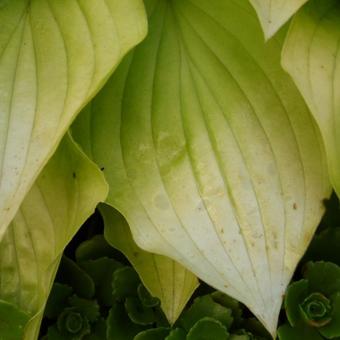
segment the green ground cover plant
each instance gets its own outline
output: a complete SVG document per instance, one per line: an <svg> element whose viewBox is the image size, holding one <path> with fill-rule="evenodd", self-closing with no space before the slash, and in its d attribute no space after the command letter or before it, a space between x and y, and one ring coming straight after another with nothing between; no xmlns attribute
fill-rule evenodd
<svg viewBox="0 0 340 340"><path fill-rule="evenodd" d="M40 336L44 340L72 339L145 340L195 340L199 339L206 340L262 340L271 339L271 336L249 310L238 301L201 282L175 322L169 322L161 307L163 301L156 297L152 297L141 281L144 277L138 275L118 246L109 244L111 235L98 211L83 226L75 238L66 249L46 306ZM340 309L338 300L340 295L340 257L336 247L332 246L340 235L337 218L331 219L339 208L339 201L334 197L327 203L328 209L318 229L287 290L279 322L278 340L312 339L340 339ZM110 232L113 227L117 229L123 218L116 212L110 211L117 217L115 226L110 226Z"/></svg>
<svg viewBox="0 0 340 340"><path fill-rule="evenodd" d="M170 339L258 339L277 336L281 339L340 339L339 256L336 251L339 239L340 149L339 141L340 75L339 69L340 3L333 0L0 0L0 339L36 340L40 336L50 339L96 339L101 338ZM79 236L78 231L96 210L99 217L96 235Z"/></svg>

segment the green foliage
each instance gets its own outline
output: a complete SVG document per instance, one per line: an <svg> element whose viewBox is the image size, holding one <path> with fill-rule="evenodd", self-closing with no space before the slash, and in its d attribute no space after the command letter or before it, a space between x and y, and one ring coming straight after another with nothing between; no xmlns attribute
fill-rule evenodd
<svg viewBox="0 0 340 340"><path fill-rule="evenodd" d="M87 272L83 270L80 266L70 259L65 256L63 256L61 260L61 264L63 275L58 280L58 281L68 285L73 288L74 292L80 296L89 299L93 297L95 290L95 286L94 282Z"/></svg>
<svg viewBox="0 0 340 340"><path fill-rule="evenodd" d="M45 340L261 340L278 336L280 340L340 339L340 204L336 194L340 195L340 1L334 0L0 0L0 340L37 340L42 318L41 337ZM87 231L74 235L97 206L100 213Z"/></svg>
<svg viewBox="0 0 340 340"><path fill-rule="evenodd" d="M55 282L51 290L49 297L48 303L47 303L45 308L44 315L47 318L52 319L56 319L58 316L62 311L64 307L67 303L69 297L72 295L73 291L72 287L62 284L58 282Z"/></svg>
<svg viewBox="0 0 340 340"><path fill-rule="evenodd" d="M64 256L57 274L57 280L54 284L45 311L45 317L47 330L44 339L53 340L60 338L83 340L161 340L209 339L209 334L218 340L229 339L230 334L234 337L254 337L258 335L258 330L253 331L246 324L252 320L244 316L245 309L239 302L220 292L212 290L208 293L201 294L190 302L174 325L170 325L162 311L159 299L152 296L141 282L137 273L128 263L121 254L109 246L101 235L92 236L86 240L82 240L80 244L72 245L75 249L71 252L67 251L74 259ZM80 282L72 277L75 273L86 280L93 279L94 286L86 284L79 290ZM264 338L269 339L267 333ZM74 269L72 275L70 268Z"/></svg>
<svg viewBox="0 0 340 340"><path fill-rule="evenodd" d="M323 213L322 200L328 197L330 188L323 145L314 120L297 88L281 66L281 54L286 30L282 30L270 40L264 41L261 27L248 0L145 0L149 24L148 36L123 61L101 91L79 116L72 127L74 137L89 156L102 168L110 187L106 203L114 207L127 219L134 240L140 248L175 260L210 285L246 304L274 336L283 295L297 264L305 252ZM265 19L275 21L275 29L288 19L304 2L299 0L261 0L264 10L271 9ZM110 242L114 243L115 230L113 226Z"/></svg>
<svg viewBox="0 0 340 340"><path fill-rule="evenodd" d="M338 247L340 243L340 227L332 227L334 228L329 228L322 231L314 237L304 257L303 261L306 262L309 260L317 261L322 260L332 262L340 266L340 252L338 251ZM340 226L340 223L337 225ZM340 217L340 211L339 214Z"/></svg>
<svg viewBox="0 0 340 340"><path fill-rule="evenodd" d="M290 326L284 326L279 333L280 340L288 340L290 335L296 331L296 335L305 332L316 338L321 336L327 339L332 339L336 337L340 337L340 268L335 264L328 262L311 262L307 264L304 274L305 278L293 283L288 287L285 299L285 309ZM306 328L310 328L307 332Z"/></svg>
<svg viewBox="0 0 340 340"><path fill-rule="evenodd" d="M126 260L123 255L109 245L100 233L80 242L70 254L74 254L74 261L64 255L57 276L63 283L55 282L45 312L46 320L50 319L47 340L62 336L67 339L73 331L78 331L72 336L86 340L130 340L196 340L200 339L263 340L271 338L259 321L252 317L241 303L222 293L203 285L186 307L175 324L170 326L161 309L160 300L152 296L141 282L139 276ZM278 330L279 340L309 339L309 340L340 338L340 267L331 262L317 261L323 258L336 261L338 257L336 249L330 248L326 244L333 244L339 229L334 222L326 224L324 219L305 256L295 279L289 286L285 295L284 304L287 323L282 323ZM95 291L91 298L86 298L93 289L92 285L86 284L82 290L78 290L79 282L70 275L71 266L85 280L86 274L94 283ZM330 216L330 211L334 214L335 204L328 205L326 216Z"/></svg>
<svg viewBox="0 0 340 340"><path fill-rule="evenodd" d="M207 340L211 339L222 340L226 340L230 337L226 327L220 322L216 319L208 317L204 317L198 321L192 326L187 335L187 340Z"/></svg>
<svg viewBox="0 0 340 340"><path fill-rule="evenodd" d="M229 309L215 302L210 295L200 297L196 298L192 305L189 309L185 311L180 319L180 323L182 327L188 331L194 326L197 321L201 319L206 317L210 317L220 322L224 326L228 329L231 325L233 321L232 313L231 309Z"/></svg>
<svg viewBox="0 0 340 340"><path fill-rule="evenodd" d="M17 340L21 339L24 333L24 327L28 321L30 317L23 311L18 308L13 304L11 304L5 301L0 300L0 340Z"/></svg>

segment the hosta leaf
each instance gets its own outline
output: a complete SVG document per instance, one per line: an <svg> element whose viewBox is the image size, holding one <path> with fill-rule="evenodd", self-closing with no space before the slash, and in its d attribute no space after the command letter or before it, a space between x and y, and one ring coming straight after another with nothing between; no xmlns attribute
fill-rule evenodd
<svg viewBox="0 0 340 340"><path fill-rule="evenodd" d="M92 0L13 0L1 1L0 8L0 199L0 240L27 192L58 144L77 112L92 98L108 77L126 52L145 36L146 24L142 0Z"/></svg>
<svg viewBox="0 0 340 340"><path fill-rule="evenodd" d="M60 145L56 153L51 159L24 200L17 214L7 230L0 245L0 298L14 304L31 316L34 317L26 328L25 340L33 340L38 336L40 319L63 249L88 216L93 212L97 203L105 199L107 192L107 186L100 171L79 150L67 135Z"/></svg>
<svg viewBox="0 0 340 340"><path fill-rule="evenodd" d="M255 9L259 18L264 34L267 39L272 37L300 8L304 4L309 0L249 0Z"/></svg>
<svg viewBox="0 0 340 340"><path fill-rule="evenodd" d="M219 0L157 1L149 6L150 30L148 37L124 62L101 92L82 114L74 127L74 134L103 170L110 185L110 191L107 201L118 209L126 218L132 230L134 239L141 248L175 259L209 284L246 304L266 326L274 334L283 294L297 263L308 245L324 210L322 200L330 194L323 151L318 130L302 98L290 78L280 67L282 36L277 35L265 44L254 12L246 1ZM91 130L85 127L91 119Z"/></svg>
<svg viewBox="0 0 340 340"><path fill-rule="evenodd" d="M125 254L136 270L144 284L153 296L158 297L161 302L161 306L168 320L172 324L175 322L198 285L198 281L196 277L182 266L169 258L144 251L136 245L133 239L129 228L123 216L107 205L102 204L100 210L104 219L105 227L104 231L106 239L110 242L112 246L118 249Z"/></svg>
<svg viewBox="0 0 340 340"><path fill-rule="evenodd" d="M293 78L310 108L318 124L325 144L331 181L338 195L340 194L340 142L339 138L340 118L340 70L339 66L340 56L339 52L340 26L340 3L335 0L311 0L293 21L286 40L283 52L282 61L284 67Z"/></svg>

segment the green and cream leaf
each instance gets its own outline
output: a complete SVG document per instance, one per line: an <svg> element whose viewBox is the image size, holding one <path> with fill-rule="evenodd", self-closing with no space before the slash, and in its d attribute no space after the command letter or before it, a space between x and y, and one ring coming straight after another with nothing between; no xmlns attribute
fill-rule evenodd
<svg viewBox="0 0 340 340"><path fill-rule="evenodd" d="M303 4L304 4L309 0L250 0L257 13L259 19L266 39L269 39L297 12Z"/></svg>
<svg viewBox="0 0 340 340"><path fill-rule="evenodd" d="M340 125L340 36L340 3L335 0L311 0L295 18L292 23L286 39L282 56L282 65L292 77L305 99L321 131L326 150L330 179L338 195L340 194L340 141L339 137Z"/></svg>
<svg viewBox="0 0 340 340"><path fill-rule="evenodd" d="M13 218L26 194L52 154L78 112L96 93L108 78L127 51L141 41L146 33L146 19L142 0L79 0L75 1L63 0L12 0L0 2L0 194L0 239Z"/></svg>
<svg viewBox="0 0 340 340"><path fill-rule="evenodd" d="M27 195L15 217L9 226L0 244L0 299L9 302L29 315L31 319L25 329L24 340L30 340L37 339L44 306L46 302L63 250L79 228L93 211L99 202L105 200L108 188L102 174L92 162L75 146L70 137L66 136Z"/></svg>
<svg viewBox="0 0 340 340"><path fill-rule="evenodd" d="M274 335L284 292L298 262L304 253L323 214L323 201L330 193L325 156L318 129L301 95L280 64L283 36L281 31L265 44L255 13L247 1L217 0L154 0L146 3L149 14L149 35L124 61L105 87L82 113L73 126L73 134L90 156L102 169L110 186L107 202L122 213L130 225L134 239L140 248L170 257L183 265L207 283L246 304Z"/></svg>
<svg viewBox="0 0 340 340"><path fill-rule="evenodd" d="M147 252L138 247L133 239L128 225L123 216L110 206L106 205L100 205L100 211L103 215L105 228L105 237L110 244L122 252L128 259L138 273L143 283L150 293L161 301L161 307L165 314L170 324L174 324L184 308L186 304L199 284L197 278L189 271L179 264L169 258Z"/></svg>

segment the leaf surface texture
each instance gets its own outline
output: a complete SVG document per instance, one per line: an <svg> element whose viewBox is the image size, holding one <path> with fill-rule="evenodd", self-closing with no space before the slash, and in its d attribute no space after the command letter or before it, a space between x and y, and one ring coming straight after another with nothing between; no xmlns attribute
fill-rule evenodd
<svg viewBox="0 0 340 340"><path fill-rule="evenodd" d="M169 258L147 252L138 247L133 239L128 225L123 216L121 215L111 207L107 205L101 205L100 210L103 216L105 225L105 236L112 246L121 251L129 260L138 273L145 286L153 296L158 297L161 302L161 307L170 323L173 324L179 316L193 293L199 284L197 278L189 271L179 264Z"/></svg>
<svg viewBox="0 0 340 340"><path fill-rule="evenodd" d="M274 335L283 294L297 263L308 245L323 212L322 200L330 194L324 154L318 130L302 98L291 80L280 66L281 35L276 36L265 44L255 13L246 1L206 0L170 1L159 0L147 3L150 25L148 38L130 54L104 88L79 117L73 127L74 136L92 158L102 169L110 185L110 191L107 201L123 214L129 223L136 243L145 250L173 258L209 284L246 304Z"/></svg>
<svg viewBox="0 0 340 340"><path fill-rule="evenodd" d="M293 21L286 39L282 56L283 66L292 77L305 99L321 131L326 150L329 170L331 181L338 195L340 194L340 142L339 138L340 120L340 51L340 5L338 1L329 0L323 1L313 1L309 2Z"/></svg>
<svg viewBox="0 0 340 340"><path fill-rule="evenodd" d="M250 2L256 10L258 16L266 38L268 39L272 37L300 8L304 4L309 0L250 0Z"/></svg>
<svg viewBox="0 0 340 340"><path fill-rule="evenodd" d="M94 210L99 201L103 201L107 194L107 185L101 173L75 145L67 135L61 143L56 153L51 159L29 192L12 222L8 228L0 244L0 298L16 306L30 315L31 319L26 328L24 339L31 340L37 338L43 311L63 250L82 224Z"/></svg>
<svg viewBox="0 0 340 340"><path fill-rule="evenodd" d="M48 160L56 149L59 142L77 113L92 98L107 79L126 52L144 37L146 30L146 19L142 0L100 0L96 1L88 0L12 0L1 1L0 12L0 199L0 239L14 216L27 192Z"/></svg>

